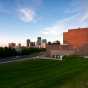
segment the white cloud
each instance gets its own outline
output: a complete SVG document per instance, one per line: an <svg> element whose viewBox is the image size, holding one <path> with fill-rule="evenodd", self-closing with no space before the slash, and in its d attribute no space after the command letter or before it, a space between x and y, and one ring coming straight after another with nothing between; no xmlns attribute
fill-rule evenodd
<svg viewBox="0 0 88 88"><path fill-rule="evenodd" d="M75 1L77 0L72 0L71 4L70 2L71 5L67 10L65 14L66 14L70 17L67 17L61 20L56 20L58 21L54 24L52 24L52 26L47 27L43 28L41 32L39 33L44 37L45 36L47 38L51 41L54 41L58 37L58 41L59 39L62 43L63 39L63 32L68 30L69 29L83 27L88 27L88 12L87 7L88 9L88 2L87 4L88 1L86 0L79 0ZM74 2L76 3L73 3ZM58 33L58 36L57 35Z"/></svg>
<svg viewBox="0 0 88 88"><path fill-rule="evenodd" d="M42 29L42 31L40 33L43 36L49 37L50 36L50 38L51 38L52 35L54 40L55 38L60 35L60 37L63 32L64 31L69 28L69 24L71 26L71 23L73 19L76 17L78 17L79 14L57 21L55 24L52 25L52 26L46 27ZM51 39L50 39L51 40Z"/></svg>
<svg viewBox="0 0 88 88"><path fill-rule="evenodd" d="M67 31L68 29L75 28L84 27L88 27L88 23L87 25L88 21L84 21L87 19L88 19L88 15L86 14L80 15L82 14L77 14L75 15L74 15L70 17L65 18L56 22L56 23L49 27L46 27L43 29L42 30L40 33L42 36L47 38L51 41L55 41L57 39L61 41L62 44L63 41L63 32Z"/></svg>
<svg viewBox="0 0 88 88"><path fill-rule="evenodd" d="M22 8L24 9L20 9L19 12L19 16L21 20L28 23L28 22L32 22L35 18L35 13L32 9L26 8Z"/></svg>
<svg viewBox="0 0 88 88"><path fill-rule="evenodd" d="M80 16L79 14L80 22L84 23L82 22L85 22L87 19L88 21L88 8L87 10L88 6L88 0L73 0L71 1L69 6L65 12L68 14L78 14L79 12Z"/></svg>
<svg viewBox="0 0 88 88"><path fill-rule="evenodd" d="M88 12L84 13L84 14L81 18L81 22L86 22L84 21L88 20Z"/></svg>
<svg viewBox="0 0 88 88"><path fill-rule="evenodd" d="M69 8L65 8L67 9L63 12L66 14L73 14L77 13L82 9L79 9L83 7L82 6L80 7L81 2L80 4L79 0L76 1L74 0L72 1L71 1L69 6L67 7Z"/></svg>

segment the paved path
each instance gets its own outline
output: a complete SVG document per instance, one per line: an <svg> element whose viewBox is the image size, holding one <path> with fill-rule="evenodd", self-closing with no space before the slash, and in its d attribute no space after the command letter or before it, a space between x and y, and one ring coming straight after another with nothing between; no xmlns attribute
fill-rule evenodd
<svg viewBox="0 0 88 88"><path fill-rule="evenodd" d="M32 60L32 58L26 58L18 59L14 58L14 59L2 61L0 61L0 64L3 64L8 63L21 61L28 60Z"/></svg>
<svg viewBox="0 0 88 88"><path fill-rule="evenodd" d="M32 60L41 59L45 60L43 59L52 60L61 60L62 62L62 59L51 58L47 57L37 56L33 57L29 57L19 58L14 58L7 60L2 60L1 59L0 64L2 64L8 63L21 61L28 60Z"/></svg>

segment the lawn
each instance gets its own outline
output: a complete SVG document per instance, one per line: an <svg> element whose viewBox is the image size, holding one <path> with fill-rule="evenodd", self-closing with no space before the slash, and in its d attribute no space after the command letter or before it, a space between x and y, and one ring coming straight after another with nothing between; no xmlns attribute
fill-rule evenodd
<svg viewBox="0 0 88 88"><path fill-rule="evenodd" d="M4 64L0 64L0 88L88 88L88 60L86 59L80 58L76 58L68 57L70 58L66 58L62 61L54 60L29 60L25 61L15 62Z"/></svg>

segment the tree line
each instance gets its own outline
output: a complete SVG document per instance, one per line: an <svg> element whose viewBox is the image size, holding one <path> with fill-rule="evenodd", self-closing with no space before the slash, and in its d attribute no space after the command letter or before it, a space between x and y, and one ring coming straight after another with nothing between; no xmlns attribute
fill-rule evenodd
<svg viewBox="0 0 88 88"><path fill-rule="evenodd" d="M24 48L26 47L15 49L15 48L1 47L0 48L0 59L3 58L10 57L17 56L30 55L34 53L39 53L37 52L45 51L47 49L41 48Z"/></svg>

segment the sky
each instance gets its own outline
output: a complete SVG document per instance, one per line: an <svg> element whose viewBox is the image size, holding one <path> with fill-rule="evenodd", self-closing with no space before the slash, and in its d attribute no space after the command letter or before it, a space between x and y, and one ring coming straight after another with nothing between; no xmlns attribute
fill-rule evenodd
<svg viewBox="0 0 88 88"><path fill-rule="evenodd" d="M40 36L43 38L45 38L49 41L51 41L60 40L62 44L63 38L63 32L67 31L68 29L75 28L84 27L88 27L88 0L0 0L0 46L4 46L8 44L10 42L22 43L24 46L26 42L26 39L31 39L31 41L36 41L37 37Z"/></svg>

